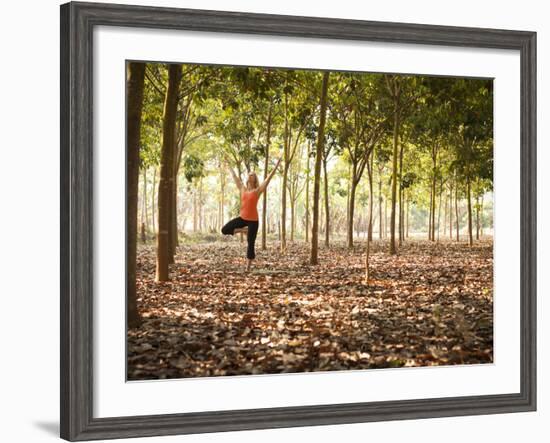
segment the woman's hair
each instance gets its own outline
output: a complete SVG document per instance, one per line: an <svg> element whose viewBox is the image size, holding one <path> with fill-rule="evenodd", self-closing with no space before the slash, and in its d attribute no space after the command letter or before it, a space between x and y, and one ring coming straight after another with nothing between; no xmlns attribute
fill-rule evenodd
<svg viewBox="0 0 550 443"><path fill-rule="evenodd" d="M247 183L247 188L249 188L254 189L259 187L259 181L257 175L254 171L250 171L248 176ZM253 186L251 187L249 187L250 178L253 177L254 181Z"/></svg>

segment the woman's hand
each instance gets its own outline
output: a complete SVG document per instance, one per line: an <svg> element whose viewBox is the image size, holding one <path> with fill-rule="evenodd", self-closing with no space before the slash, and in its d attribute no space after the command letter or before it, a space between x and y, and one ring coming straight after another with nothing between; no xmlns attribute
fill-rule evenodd
<svg viewBox="0 0 550 443"><path fill-rule="evenodd" d="M222 157L223 162L225 166L229 171L230 172L232 177L235 184L239 190L240 191L242 191L243 187L243 183L241 181L240 176L239 178L233 169L229 163L229 159L227 155L224 151L221 151Z"/></svg>
<svg viewBox="0 0 550 443"><path fill-rule="evenodd" d="M228 156L226 152L222 151L221 152L221 160L224 166L228 168L230 168L230 165Z"/></svg>
<svg viewBox="0 0 550 443"><path fill-rule="evenodd" d="M277 168L281 162L283 158L282 154L281 156L279 156L276 160L275 164L274 169L278 169Z"/></svg>
<svg viewBox="0 0 550 443"><path fill-rule="evenodd" d="M267 186L274 175L275 174L282 159L282 155L281 157L279 157L275 165L272 169L272 170L267 177L259 187L258 190L259 194L260 194L266 190Z"/></svg>

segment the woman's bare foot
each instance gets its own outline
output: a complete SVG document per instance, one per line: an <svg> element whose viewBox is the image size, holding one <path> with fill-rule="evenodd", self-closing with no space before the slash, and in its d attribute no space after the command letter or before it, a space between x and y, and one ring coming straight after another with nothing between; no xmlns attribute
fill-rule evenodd
<svg viewBox="0 0 550 443"><path fill-rule="evenodd" d="M249 259L248 261L247 259L247 265L246 270L249 271L251 270L252 262L253 261Z"/></svg>
<svg viewBox="0 0 550 443"><path fill-rule="evenodd" d="M246 233L248 232L248 228L246 227L242 227L244 228L237 228L234 230L234 234L242 233Z"/></svg>

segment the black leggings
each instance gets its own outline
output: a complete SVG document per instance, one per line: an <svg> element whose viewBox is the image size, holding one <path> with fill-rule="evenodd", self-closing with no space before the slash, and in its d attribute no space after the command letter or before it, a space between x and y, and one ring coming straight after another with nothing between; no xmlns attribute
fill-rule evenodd
<svg viewBox="0 0 550 443"><path fill-rule="evenodd" d="M235 229L243 228L248 225L247 243L248 241L247 256L248 259L255 259L255 242L257 235L259 225L258 221L245 220L240 217L230 220L222 229L222 233L225 235L234 235Z"/></svg>

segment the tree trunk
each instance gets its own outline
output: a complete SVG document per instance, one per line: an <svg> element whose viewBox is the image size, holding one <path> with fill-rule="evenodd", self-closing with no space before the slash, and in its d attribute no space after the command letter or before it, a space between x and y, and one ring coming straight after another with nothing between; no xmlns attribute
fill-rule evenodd
<svg viewBox="0 0 550 443"><path fill-rule="evenodd" d="M139 224L140 228L140 239L142 243L145 243L147 239L145 230L146 228L145 223L146 225L145 210L145 205L146 201L145 196L146 189L145 191L146 181L144 176L142 191L142 197L140 205L141 209L140 222ZM138 195L139 193L139 184L138 185ZM144 173L145 175L145 168L143 168ZM138 177L138 181L139 183L139 178Z"/></svg>
<svg viewBox="0 0 550 443"><path fill-rule="evenodd" d="M373 238L373 225L372 218L374 202L373 183L373 178L374 156L374 149L371 153L370 164L368 177L369 183L369 209L368 234L368 242L372 242Z"/></svg>
<svg viewBox="0 0 550 443"><path fill-rule="evenodd" d="M197 192L196 185L195 187L192 192L193 192L193 233L196 233L198 228L198 220L197 211L198 213L197 206Z"/></svg>
<svg viewBox="0 0 550 443"><path fill-rule="evenodd" d="M471 180L468 174L467 181L467 195L468 217L468 226L469 242L469 246L473 246L473 224L472 217L471 196Z"/></svg>
<svg viewBox="0 0 550 443"><path fill-rule="evenodd" d="M348 168L348 178L346 192L346 236L347 234L347 230L349 226L350 221L349 220L349 212L350 192L350 183L352 179L351 176L351 163Z"/></svg>
<svg viewBox="0 0 550 443"><path fill-rule="evenodd" d="M349 249L353 249L354 211L356 189L357 187L355 175L356 175L354 170L350 186L349 210L348 219L347 242L347 246Z"/></svg>
<svg viewBox="0 0 550 443"><path fill-rule="evenodd" d="M177 216L177 175L174 167L172 174L172 180L171 184L172 186L170 198L171 202L170 215L171 219L170 224L170 240L169 247L170 245L169 256L169 263L173 265L176 251L176 248L178 244Z"/></svg>
<svg viewBox="0 0 550 443"><path fill-rule="evenodd" d="M456 241L459 242L459 219L458 200L458 183L456 183L455 188L455 208L456 228Z"/></svg>
<svg viewBox="0 0 550 443"><path fill-rule="evenodd" d="M141 239L142 243L146 243L147 238L146 235L145 228L145 224L143 221L141 224Z"/></svg>
<svg viewBox="0 0 550 443"><path fill-rule="evenodd" d="M403 203L402 199L403 195L402 182L403 157L404 144L401 143L399 150L399 185L398 189L399 199L399 210L398 215L399 219L398 228L399 233L398 238L398 243L401 248L403 241Z"/></svg>
<svg viewBox="0 0 550 443"><path fill-rule="evenodd" d="M314 184L313 207L313 216L312 239L310 263L314 265L318 264L318 236L319 214L319 205L320 183L322 157L324 150L324 132L326 120L327 98L327 94L329 79L329 71L324 71L323 78L320 102L320 112L319 127L317 137L317 143L315 161Z"/></svg>
<svg viewBox="0 0 550 443"><path fill-rule="evenodd" d="M282 185L281 208L281 252L286 251L286 200L288 177L290 154L289 128L288 125L288 94L285 92L284 104L285 114L284 134L283 155L284 160L283 163L283 176Z"/></svg>
<svg viewBox="0 0 550 443"><path fill-rule="evenodd" d="M282 191L281 204L281 252L284 252L286 249L286 210L287 209L286 202L288 175L288 169L286 163L283 169Z"/></svg>
<svg viewBox="0 0 550 443"><path fill-rule="evenodd" d="M379 176L378 187L379 193L378 191L379 199L379 238L382 239L383 235L383 229L382 208L383 201L382 190L382 180L381 176Z"/></svg>
<svg viewBox="0 0 550 443"><path fill-rule="evenodd" d="M142 218L143 230L145 233L148 229L148 214L147 205L148 201L147 196L147 175L146 173L147 171L145 167L143 169L143 179L144 187L143 185L142 214ZM141 237L146 239L146 233L145 235Z"/></svg>
<svg viewBox="0 0 550 443"><path fill-rule="evenodd" d="M436 192L437 170L437 151L438 149L436 145L432 149L432 160L433 164L432 179L432 187L431 194L432 198L431 205L432 206L431 211L431 229L430 240L435 242L435 224L436 202Z"/></svg>
<svg viewBox="0 0 550 443"><path fill-rule="evenodd" d="M328 249L329 246L330 228L329 198L328 189L327 158L323 158L324 182L324 195L325 217L325 245Z"/></svg>
<svg viewBox="0 0 550 443"><path fill-rule="evenodd" d="M294 242L294 238L295 220L295 206L296 202L294 198L291 198L290 202L291 208L291 232L290 241L293 242Z"/></svg>
<svg viewBox="0 0 550 443"><path fill-rule="evenodd" d="M202 176L199 180L199 184L198 207L198 218L199 232L203 232L205 218L204 215L203 194L203 181Z"/></svg>
<svg viewBox="0 0 550 443"><path fill-rule="evenodd" d="M324 204L321 200L320 204L319 215L319 235L323 234L324 236L324 212L323 207L324 209ZM323 194L322 195L322 190L320 190L321 194L321 198ZM322 183L320 186L322 187Z"/></svg>
<svg viewBox="0 0 550 443"><path fill-rule="evenodd" d="M453 238L453 210L452 206L453 200L453 187L451 182L449 192L449 237L451 241Z"/></svg>
<svg viewBox="0 0 550 443"><path fill-rule="evenodd" d="M485 196L481 195L481 199L480 210L481 216L480 231L480 235L483 236L483 213L484 201L484 197Z"/></svg>
<svg viewBox="0 0 550 443"><path fill-rule="evenodd" d="M308 151L307 160L306 183L306 190L305 213L306 211L305 218L306 216L305 223L305 242L308 243L309 241L309 221L310 216L309 211L309 196L310 162L310 158L309 153Z"/></svg>
<svg viewBox="0 0 550 443"><path fill-rule="evenodd" d="M433 189L433 201L432 206L433 204L432 215L432 241L436 240L435 236L436 224L436 218L437 206L436 204L437 198L436 181L434 178Z"/></svg>
<svg viewBox="0 0 550 443"><path fill-rule="evenodd" d="M374 194L373 190L372 163L370 165L367 160L367 169L369 185L369 198L368 221L368 227L369 237L367 243L366 249L365 266L365 284L369 285L370 271L370 246L372 239L372 227L373 209L374 203L373 198ZM371 155L375 155L372 152Z"/></svg>
<svg viewBox="0 0 550 443"><path fill-rule="evenodd" d="M432 240L431 236L432 230L432 210L433 192L433 188L431 184L430 185L430 195L429 208L429 212L428 223L429 221L428 230L428 240L430 241Z"/></svg>
<svg viewBox="0 0 550 443"><path fill-rule="evenodd" d="M406 238L409 238L409 210L410 212L409 203L409 198L410 198L407 193L406 196L406 234Z"/></svg>
<svg viewBox="0 0 550 443"><path fill-rule="evenodd" d="M476 196L476 206L475 204L476 210L476 240L479 240L480 238L480 209L479 196Z"/></svg>
<svg viewBox="0 0 550 443"><path fill-rule="evenodd" d="M442 197L443 191L442 187L442 183L440 184L439 197L438 213L437 224L437 239L438 243L440 239L440 227L441 215Z"/></svg>
<svg viewBox="0 0 550 443"><path fill-rule="evenodd" d="M404 232L405 229L404 224L405 211L404 188L399 191L400 195L400 201L399 218L400 216L399 224L400 238L399 242L399 246L402 246L405 237Z"/></svg>
<svg viewBox="0 0 550 443"><path fill-rule="evenodd" d="M397 189L398 161L398 151L400 123L399 114L399 94L397 94L395 99L394 108L393 146L393 154L392 177L392 188L390 224L390 254L396 254L395 232L396 224L396 211Z"/></svg>
<svg viewBox="0 0 550 443"><path fill-rule="evenodd" d="M173 159L175 147L175 133L178 98L178 87L180 82L182 71L182 66L178 64L170 64L168 67L168 85L164 103L162 137L161 164L158 198L158 222L159 226L157 238L157 246L156 281L169 281L169 270L168 270L170 247L170 227L171 217L170 210L172 206L170 198L173 187Z"/></svg>
<svg viewBox="0 0 550 443"><path fill-rule="evenodd" d="M384 202L384 238L387 238L387 205L387 199L385 199Z"/></svg>
<svg viewBox="0 0 550 443"><path fill-rule="evenodd" d="M140 146L141 117L143 106L145 63L128 63L127 100L127 209L127 316L127 328L135 328L141 323L140 316L137 308L136 279L137 237L137 216Z"/></svg>
<svg viewBox="0 0 550 443"><path fill-rule="evenodd" d="M154 166L153 169L153 181L152 186L151 201L151 205L152 227L153 234L156 235L156 224L155 215L156 207L155 209L156 189L156 179L157 173L156 166Z"/></svg>
<svg viewBox="0 0 550 443"><path fill-rule="evenodd" d="M446 236L447 230L448 204L448 200L446 196L445 195L444 212L443 226L444 226L443 236Z"/></svg>
<svg viewBox="0 0 550 443"><path fill-rule="evenodd" d="M225 214L224 215L225 201L225 175L223 171L222 163L220 159L219 169L220 167L220 198L219 203L218 220L217 231L220 232L224 224Z"/></svg>
<svg viewBox="0 0 550 443"><path fill-rule="evenodd" d="M271 135L272 113L272 102L269 107L267 124L266 141L265 153L264 172L264 181L267 177L268 173L270 144L271 142ZM262 213L262 229L261 250L267 250L267 228L266 224L267 220L267 189L263 192Z"/></svg>

